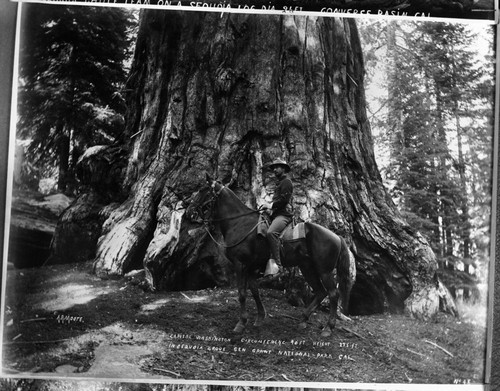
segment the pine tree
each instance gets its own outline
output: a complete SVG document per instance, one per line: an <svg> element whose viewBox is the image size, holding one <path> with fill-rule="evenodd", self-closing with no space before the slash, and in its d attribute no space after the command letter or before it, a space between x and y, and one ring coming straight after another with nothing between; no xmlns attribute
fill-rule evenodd
<svg viewBox="0 0 500 391"><path fill-rule="evenodd" d="M127 74L124 65L130 45L128 32L132 25L131 13L121 8L110 8L33 5L27 5L21 46L19 104L19 137L30 140L27 158L35 165L50 169L57 165L58 187L61 191L67 190L68 183L74 182L74 166L83 151L91 145L112 143L123 129L125 105L121 90Z"/></svg>
<svg viewBox="0 0 500 391"><path fill-rule="evenodd" d="M436 23L415 24L411 23L391 23L381 32L386 35L385 56L371 56L373 64L381 69L381 63L385 64L387 99L380 104L384 109L385 116L372 122L382 135L376 140L386 145L388 160L383 171L393 196L407 220L428 238L442 268L454 271L457 264L474 264L476 259L486 259L484 252L488 225L490 184L491 172L486 163L491 162L492 114L491 100L493 62L486 60L478 64L478 37L465 25ZM369 39L364 42L370 48L375 48ZM380 53L380 44L376 50Z"/></svg>

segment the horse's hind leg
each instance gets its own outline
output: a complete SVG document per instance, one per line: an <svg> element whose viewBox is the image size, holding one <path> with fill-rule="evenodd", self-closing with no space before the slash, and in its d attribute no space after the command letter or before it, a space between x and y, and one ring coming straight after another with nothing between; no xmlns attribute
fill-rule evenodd
<svg viewBox="0 0 500 391"><path fill-rule="evenodd" d="M329 337L332 333L335 328L339 293L337 286L336 279L333 273L325 273L321 275L321 280L323 285L328 292L329 300L329 316L327 326L323 329L322 334L323 337Z"/></svg>
<svg viewBox="0 0 500 391"><path fill-rule="evenodd" d="M247 289L248 281L248 276L244 267L237 265L237 275L238 291L240 307L240 318L233 331L238 334L243 332L245 328L248 321L248 312L246 308Z"/></svg>
<svg viewBox="0 0 500 391"><path fill-rule="evenodd" d="M314 294L314 297L312 301L309 305L303 312L302 316L304 320L300 323L299 327L303 329L307 327L307 322L309 318L312 313L321 303L326 296L327 292L325 288L321 282L319 277L316 271L309 265L304 265L300 267L302 273L307 282L312 289Z"/></svg>
<svg viewBox="0 0 500 391"><path fill-rule="evenodd" d="M255 278L250 277L249 282L249 287L253 297L256 303L257 310L258 312L257 317L254 324L256 327L260 327L262 325L263 321L266 317L266 311L263 305L258 287L258 284Z"/></svg>

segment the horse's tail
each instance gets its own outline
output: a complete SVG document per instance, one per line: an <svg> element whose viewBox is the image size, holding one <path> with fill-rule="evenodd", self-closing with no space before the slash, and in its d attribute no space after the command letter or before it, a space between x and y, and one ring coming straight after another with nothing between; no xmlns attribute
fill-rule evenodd
<svg viewBox="0 0 500 391"><path fill-rule="evenodd" d="M350 293L352 288L353 282L353 278L351 270L351 255L348 248L347 244L343 238L339 238L341 239L341 247L338 261L337 266L337 276L338 278L340 295L342 307L342 312L347 315L348 313Z"/></svg>

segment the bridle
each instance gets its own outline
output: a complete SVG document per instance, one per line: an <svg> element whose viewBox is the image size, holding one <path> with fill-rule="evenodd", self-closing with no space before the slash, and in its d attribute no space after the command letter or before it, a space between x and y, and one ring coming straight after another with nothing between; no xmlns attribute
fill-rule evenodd
<svg viewBox="0 0 500 391"><path fill-rule="evenodd" d="M257 223L239 240L237 242L230 245L219 243L213 236L210 231L210 225L214 223L233 219L257 213L261 213L261 209L257 210L252 210L232 216L218 219L210 218L207 219L203 218L201 220L205 229L212 240L216 244L221 247L228 248L234 247L240 244L257 228L259 224L263 223L263 219L258 219ZM211 185L211 192L212 196L199 205L194 208L199 216L203 216L205 210L210 209L210 216L214 215L213 214L215 205L220 194L226 187L220 183L220 189L216 190L217 181L213 181ZM205 208L208 204L209 208Z"/></svg>

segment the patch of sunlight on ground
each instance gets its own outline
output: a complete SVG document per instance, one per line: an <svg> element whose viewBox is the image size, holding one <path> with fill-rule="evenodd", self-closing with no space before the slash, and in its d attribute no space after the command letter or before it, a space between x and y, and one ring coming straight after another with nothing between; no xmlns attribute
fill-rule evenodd
<svg viewBox="0 0 500 391"><path fill-rule="evenodd" d="M173 299L169 298L162 298L150 303L141 306L141 311L143 314L147 312L156 310L169 303ZM204 302L207 303L213 300L208 296L196 296L191 294L187 294L183 292L178 293L184 298L184 302L195 303L200 303Z"/></svg>
<svg viewBox="0 0 500 391"><path fill-rule="evenodd" d="M151 303L145 304L141 306L141 311L142 313L155 310L162 307L164 305L171 301L171 299L169 298L163 298L165 299L160 299L155 301Z"/></svg>
<svg viewBox="0 0 500 391"><path fill-rule="evenodd" d="M66 310L76 305L81 305L87 303L101 295L112 293L112 288L103 287L99 288L93 287L92 285L88 285L69 283L57 288L52 288L45 296L48 298L35 304L45 310L50 312L57 311Z"/></svg>
<svg viewBox="0 0 500 391"><path fill-rule="evenodd" d="M79 373L65 373L65 381L69 381L71 376L98 378L132 379L141 378L151 378L151 374L142 371L139 358L143 356L149 356L163 348L162 342L164 338L163 332L145 328L136 333L129 328L125 323L119 322L66 339L64 343L48 345L43 357L65 357L71 362L70 356L79 353L90 344L94 345L94 356L91 363L91 367L87 371ZM36 372L37 376L47 378L57 376L56 372ZM31 357L35 357L41 353L36 352ZM77 389L70 386L67 391ZM156 378L166 378L168 377L156 376ZM32 372L24 372L29 376ZM98 387L88 391L95 391Z"/></svg>
<svg viewBox="0 0 500 391"><path fill-rule="evenodd" d="M211 300L210 297L206 296L200 296L189 294L183 293L185 292L180 292L181 295L189 302L197 303L210 301Z"/></svg>
<svg viewBox="0 0 500 391"><path fill-rule="evenodd" d="M67 283L74 281L74 276L72 272L67 273L69 274L63 273L59 274L55 273L46 280L47 284L53 285L54 286L58 284ZM86 276L86 279L93 281L100 281L100 279L95 275L88 275L90 276Z"/></svg>

